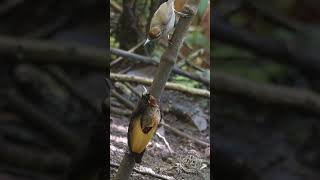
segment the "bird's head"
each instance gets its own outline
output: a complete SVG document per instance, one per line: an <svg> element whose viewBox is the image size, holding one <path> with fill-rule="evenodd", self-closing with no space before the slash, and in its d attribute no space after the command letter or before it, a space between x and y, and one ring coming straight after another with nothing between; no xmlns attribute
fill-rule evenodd
<svg viewBox="0 0 320 180"><path fill-rule="evenodd" d="M142 94L142 98L144 102L148 105L155 106L157 106L157 102L156 98L149 93L147 89L143 86L144 92Z"/></svg>
<svg viewBox="0 0 320 180"><path fill-rule="evenodd" d="M158 39L160 37L161 33L161 28L158 26L157 26L150 28L150 29L148 33L148 36L151 40L156 39Z"/></svg>
<svg viewBox="0 0 320 180"><path fill-rule="evenodd" d="M148 44L149 42L157 39L160 38L161 34L161 30L160 27L157 26L155 27L150 28L149 32L148 33L148 37L144 44L144 46Z"/></svg>

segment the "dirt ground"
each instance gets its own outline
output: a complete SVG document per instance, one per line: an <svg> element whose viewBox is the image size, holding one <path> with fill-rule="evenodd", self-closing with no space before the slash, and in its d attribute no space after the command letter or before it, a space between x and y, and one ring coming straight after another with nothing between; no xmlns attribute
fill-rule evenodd
<svg viewBox="0 0 320 180"><path fill-rule="evenodd" d="M151 170L157 174L169 176L175 179L210 179L210 148L198 145L183 137L178 136L168 129L164 128L165 133L165 137L169 144L173 152L171 154L162 139L155 135L152 140L148 145L141 164L139 165L136 164L135 168L145 171ZM170 91L165 91L162 97L162 101L161 108L164 114L164 121L174 127L196 138L209 143L210 131L209 100L204 98L192 97L178 92ZM129 122L129 117L116 115L118 114L111 113L110 136L110 159L112 163L119 164L127 148L127 130ZM207 123L206 129L200 132L194 124L190 120L186 120L185 116L178 115L173 110L172 106L178 106L188 112L190 112L197 107L203 112ZM146 179L158 179L148 175L143 175L134 171L131 176L131 179L139 180ZM116 172L116 168L111 167L110 172L112 178ZM163 127L158 128L158 132L162 131ZM190 164L190 159L195 164Z"/></svg>

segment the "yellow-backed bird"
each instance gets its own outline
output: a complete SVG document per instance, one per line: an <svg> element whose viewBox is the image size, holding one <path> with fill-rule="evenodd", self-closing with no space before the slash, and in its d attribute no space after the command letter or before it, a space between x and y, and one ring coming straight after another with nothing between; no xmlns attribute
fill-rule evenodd
<svg viewBox="0 0 320 180"><path fill-rule="evenodd" d="M132 114L129 125L128 134L128 142L129 148L131 155L135 156L135 163L141 163L142 156L148 143L153 136L157 129L159 123L161 119L161 115L159 106L158 106L156 98L151 95L146 91L142 95L142 96L135 111Z"/></svg>

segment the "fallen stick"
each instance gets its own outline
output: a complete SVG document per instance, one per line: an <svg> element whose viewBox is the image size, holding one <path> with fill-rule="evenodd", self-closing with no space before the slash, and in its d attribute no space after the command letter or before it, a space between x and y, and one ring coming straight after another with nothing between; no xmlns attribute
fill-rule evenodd
<svg viewBox="0 0 320 180"><path fill-rule="evenodd" d="M201 89L193 88L188 87L180 84L175 83L167 82L165 88L168 89L180 91L186 93L193 95L201 96L210 98L210 91ZM114 80L119 81L134 82L146 85L151 85L153 80L151 79L137 76L120 74L112 73L110 73L110 78Z"/></svg>
<svg viewBox="0 0 320 180"><path fill-rule="evenodd" d="M110 107L110 110L111 114L116 114L122 116L131 116L132 112L127 110L119 109L121 108Z"/></svg>
<svg viewBox="0 0 320 180"><path fill-rule="evenodd" d="M130 53L134 52L134 51L140 47L144 42L145 41L142 41L136 45L129 50L127 51ZM120 62L123 58L121 55L120 57L119 57L110 63L110 67L111 67Z"/></svg>
<svg viewBox="0 0 320 180"><path fill-rule="evenodd" d="M158 132L156 132L156 135L163 140L168 149L171 154L174 152L171 148L168 142L164 136L163 136Z"/></svg>
<svg viewBox="0 0 320 180"><path fill-rule="evenodd" d="M172 127L169 125L163 122L161 122L160 125L163 125L165 128L170 130L175 133L175 134L185 138L187 138L196 143L197 144L198 144L205 147L210 147L210 144L208 143L195 138L181 131L176 128Z"/></svg>
<svg viewBox="0 0 320 180"><path fill-rule="evenodd" d="M118 99L120 102L128 108L130 109L134 109L135 107L135 106L132 102L128 100L116 91L113 89L111 89L111 95Z"/></svg>
<svg viewBox="0 0 320 180"><path fill-rule="evenodd" d="M135 89L134 88L130 83L126 82L124 83L136 96L141 98L142 94L143 93L139 92Z"/></svg>
<svg viewBox="0 0 320 180"><path fill-rule="evenodd" d="M141 62L147 64L154 65L154 66L159 64L160 63L156 60L152 58L148 57L133 53L130 53L124 50L115 48L110 48L110 53L120 56L124 57L128 60L132 61L133 62ZM210 80L206 78L200 76L196 74L191 73L183 70L180 68L175 64L172 69L172 72L176 74L178 74L203 83L203 84L208 85L210 84Z"/></svg>

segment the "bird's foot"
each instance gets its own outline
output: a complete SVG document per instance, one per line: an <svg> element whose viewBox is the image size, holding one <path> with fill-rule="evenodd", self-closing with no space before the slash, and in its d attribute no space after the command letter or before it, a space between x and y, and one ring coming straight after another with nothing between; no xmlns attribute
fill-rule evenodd
<svg viewBox="0 0 320 180"><path fill-rule="evenodd" d="M172 35L171 38L169 34L167 35L168 41L168 46L173 44L172 41Z"/></svg>
<svg viewBox="0 0 320 180"><path fill-rule="evenodd" d="M168 46L172 46L173 44L173 43L172 39L168 39Z"/></svg>

